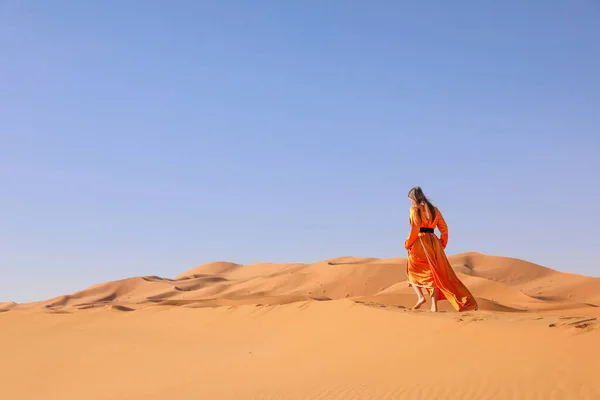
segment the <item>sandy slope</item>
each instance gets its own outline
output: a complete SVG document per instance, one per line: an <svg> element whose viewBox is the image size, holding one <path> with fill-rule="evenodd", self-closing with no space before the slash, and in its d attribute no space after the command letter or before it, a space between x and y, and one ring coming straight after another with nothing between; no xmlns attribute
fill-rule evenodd
<svg viewBox="0 0 600 400"><path fill-rule="evenodd" d="M600 380L596 378L600 347L600 279L563 273L520 260L469 253L449 257L455 270L477 297L482 310L456 314L444 301L439 314L409 310L415 297L406 285L403 259L368 259L345 257L313 264L260 264L244 266L222 262L199 266L172 279L156 277L136 277L95 285L79 292L29 304L0 303L0 398L13 399L366 399L434 398L455 399L600 399Z"/></svg>
<svg viewBox="0 0 600 400"><path fill-rule="evenodd" d="M243 304L281 304L305 300L354 299L368 298L372 302L378 298L386 303L408 307L414 303L413 292L406 284L405 259L383 259L348 257L341 257L312 264L267 264L241 265L225 262L215 262L193 268L172 279L153 276L136 277L98 284L79 292L35 303L0 306L14 310L33 308L64 312L110 305L136 309L159 305L175 305L192 307ZM521 260L473 253L465 253L449 257L454 269L480 301L482 310L501 311L533 311L575 309L581 310L592 309L600 305L600 279L561 272ZM445 301L441 309L451 310Z"/></svg>

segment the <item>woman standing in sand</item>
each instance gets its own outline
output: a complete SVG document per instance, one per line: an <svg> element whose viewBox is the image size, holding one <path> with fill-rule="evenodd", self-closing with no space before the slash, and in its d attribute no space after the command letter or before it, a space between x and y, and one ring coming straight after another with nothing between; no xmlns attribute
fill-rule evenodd
<svg viewBox="0 0 600 400"><path fill-rule="evenodd" d="M416 186L409 191L408 196L412 204L409 220L411 227L410 233L405 242L405 247L408 252L407 267L408 284L413 287L418 297L417 302L413 309L418 309L426 300L421 289L426 287L432 299L431 312L437 312L437 301L447 299L457 311L477 310L478 306L474 297L456 275L447 258L444 251L448 241L448 227L438 208L433 206L424 194L420 187ZM437 226L441 234L439 239L433 232Z"/></svg>

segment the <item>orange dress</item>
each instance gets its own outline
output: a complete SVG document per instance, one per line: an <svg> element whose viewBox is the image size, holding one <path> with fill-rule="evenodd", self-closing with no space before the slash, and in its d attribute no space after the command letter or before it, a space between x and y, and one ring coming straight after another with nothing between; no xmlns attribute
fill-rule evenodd
<svg viewBox="0 0 600 400"><path fill-rule="evenodd" d="M408 251L407 268L408 284L426 288L431 295L434 288L439 288L438 300L448 300L457 311L477 310L478 305L474 297L456 275L447 258L444 251L448 241L448 227L439 209L435 206L435 215L432 220L427 215L425 205L410 207L410 219L411 231L405 242L405 247ZM440 239L432 232L421 232L421 228L437 228L440 232ZM421 210L421 221L418 221L417 208Z"/></svg>

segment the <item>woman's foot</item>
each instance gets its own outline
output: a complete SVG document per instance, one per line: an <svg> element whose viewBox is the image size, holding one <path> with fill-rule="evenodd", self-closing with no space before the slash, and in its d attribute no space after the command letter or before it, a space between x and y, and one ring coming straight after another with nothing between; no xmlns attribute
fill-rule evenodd
<svg viewBox="0 0 600 400"><path fill-rule="evenodd" d="M432 312L436 312L438 311L437 307L437 303L439 296L439 290L437 287L433 289L431 300L432 300L432 303L430 311Z"/></svg>
<svg viewBox="0 0 600 400"><path fill-rule="evenodd" d="M427 301L426 300L423 296L422 298L418 299L416 304L415 305L412 309L415 310L420 308L422 304L423 304Z"/></svg>

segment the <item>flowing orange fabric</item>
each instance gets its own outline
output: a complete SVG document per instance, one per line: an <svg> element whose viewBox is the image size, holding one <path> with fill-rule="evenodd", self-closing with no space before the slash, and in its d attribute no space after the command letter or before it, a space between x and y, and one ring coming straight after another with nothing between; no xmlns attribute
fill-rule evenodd
<svg viewBox="0 0 600 400"><path fill-rule="evenodd" d="M474 297L456 275L449 262L444 251L448 241L448 227L441 213L437 207L434 208L435 212L434 216L429 213L426 205L411 206L410 215L411 232L405 242L405 247L408 251L407 272L409 286L413 285L424 288L431 294L434 288L439 288L438 300L448 300L458 312L478 309L478 305ZM441 234L439 239L434 233L420 232L420 227L429 228L438 228ZM418 213L420 209L420 219Z"/></svg>

